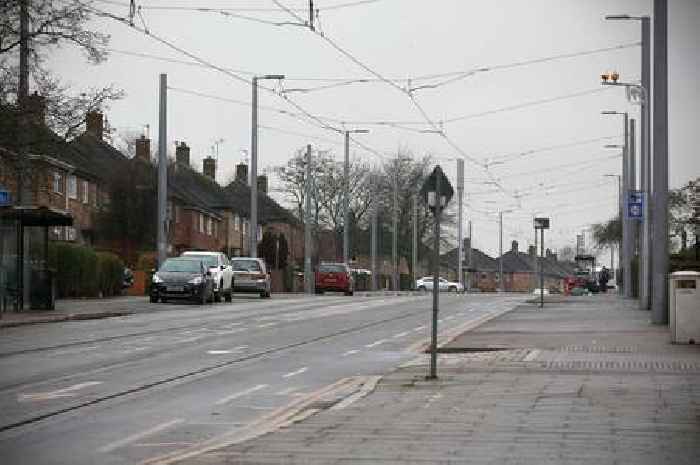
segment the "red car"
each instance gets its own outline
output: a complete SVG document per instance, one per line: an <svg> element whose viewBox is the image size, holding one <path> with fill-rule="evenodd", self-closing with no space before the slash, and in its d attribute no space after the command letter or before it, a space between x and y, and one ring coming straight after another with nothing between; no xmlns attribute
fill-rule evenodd
<svg viewBox="0 0 700 465"><path fill-rule="evenodd" d="M345 295L352 296L354 292L354 281L349 266L344 263L325 263L320 265L315 274L315 290L317 294L321 294L327 291L343 292Z"/></svg>

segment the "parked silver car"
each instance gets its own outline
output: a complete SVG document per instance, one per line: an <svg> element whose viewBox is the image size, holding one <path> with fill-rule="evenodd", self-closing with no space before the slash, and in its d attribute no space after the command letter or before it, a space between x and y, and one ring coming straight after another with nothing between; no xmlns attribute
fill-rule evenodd
<svg viewBox="0 0 700 465"><path fill-rule="evenodd" d="M259 294L261 298L269 298L271 295L271 279L263 259L258 258L248 257L233 257L231 262L234 278L233 280L234 292L255 293Z"/></svg>

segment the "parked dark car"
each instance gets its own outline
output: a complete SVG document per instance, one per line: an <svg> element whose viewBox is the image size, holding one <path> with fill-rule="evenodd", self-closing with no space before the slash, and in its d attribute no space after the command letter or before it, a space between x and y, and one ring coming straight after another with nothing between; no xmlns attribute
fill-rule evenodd
<svg viewBox="0 0 700 465"><path fill-rule="evenodd" d="M160 268L153 276L150 291L150 300L153 304L159 301L166 302L170 299L187 299L202 304L213 300L213 281L206 265L200 258L178 257L167 259Z"/></svg>
<svg viewBox="0 0 700 465"><path fill-rule="evenodd" d="M345 295L352 296L354 292L354 280L350 269L348 265L344 263L326 263L320 265L315 275L315 289L316 293L321 294L328 291L343 292Z"/></svg>

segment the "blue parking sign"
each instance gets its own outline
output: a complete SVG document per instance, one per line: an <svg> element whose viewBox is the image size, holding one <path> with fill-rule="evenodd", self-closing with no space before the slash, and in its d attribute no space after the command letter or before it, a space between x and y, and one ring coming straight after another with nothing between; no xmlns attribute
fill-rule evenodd
<svg viewBox="0 0 700 465"><path fill-rule="evenodd" d="M640 191L628 191L626 201L626 207L625 211L626 215L626 219L640 220L643 219L644 196L645 198L644 192Z"/></svg>
<svg viewBox="0 0 700 465"><path fill-rule="evenodd" d="M6 190L0 189L0 205L10 205L11 201L10 193Z"/></svg>

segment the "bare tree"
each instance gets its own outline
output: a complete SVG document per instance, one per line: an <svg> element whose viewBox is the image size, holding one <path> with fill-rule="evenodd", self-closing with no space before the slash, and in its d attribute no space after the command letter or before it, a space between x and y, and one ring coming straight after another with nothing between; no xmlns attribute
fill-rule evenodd
<svg viewBox="0 0 700 465"><path fill-rule="evenodd" d="M47 124L59 134L67 138L74 136L82 125L86 112L102 109L111 101L123 98L124 92L113 85L76 91L63 82L46 67L46 59L50 53L63 45L72 45L83 51L89 63L98 64L106 60L109 35L88 27L92 16L88 6L78 2L59 2L51 0L28 0L29 31L28 38L30 42L29 67L32 83L37 93L47 98ZM3 0L0 4L0 104L12 104L16 103L19 78L20 18L20 0Z"/></svg>
<svg viewBox="0 0 700 465"><path fill-rule="evenodd" d="M312 155L311 178L313 195L311 200L316 218L320 226L325 227L338 231L342 231L343 224L344 176L343 163L336 160L331 152L325 151L319 151ZM281 190L293 205L295 212L300 219L304 218L306 174L306 160L305 149L298 149L285 166L276 167L275 171L282 184ZM350 209L356 221L363 221L372 201L369 181L370 169L368 165L356 159L351 161L350 170Z"/></svg>

